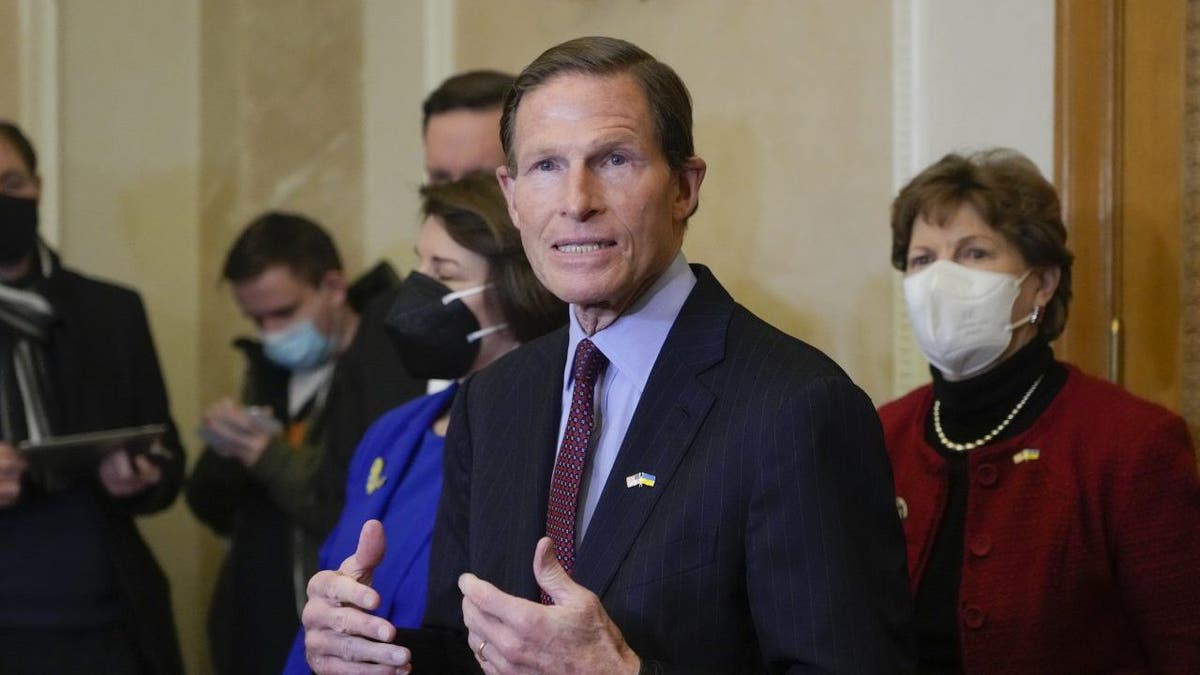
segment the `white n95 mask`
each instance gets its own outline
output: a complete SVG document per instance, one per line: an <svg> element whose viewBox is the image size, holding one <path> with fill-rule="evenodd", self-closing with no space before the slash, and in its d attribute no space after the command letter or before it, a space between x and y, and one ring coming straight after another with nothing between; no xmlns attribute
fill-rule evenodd
<svg viewBox="0 0 1200 675"><path fill-rule="evenodd" d="M940 260L904 280L904 293L909 316L917 342L927 359L950 381L963 380L981 372L994 363L1010 344L1013 330L1031 320L1034 314L1010 324L1011 313L1022 283L1032 270L1019 277L1011 274L969 268L947 260Z"/></svg>

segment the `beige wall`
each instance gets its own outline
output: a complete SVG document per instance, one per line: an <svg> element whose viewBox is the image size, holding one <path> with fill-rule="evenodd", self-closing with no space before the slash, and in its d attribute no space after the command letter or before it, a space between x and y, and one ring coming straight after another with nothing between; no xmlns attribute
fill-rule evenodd
<svg viewBox="0 0 1200 675"><path fill-rule="evenodd" d="M334 236L348 270L359 270L363 256L363 200L362 11L359 3L312 0L223 0L201 3L200 48L200 152L201 158L200 323L208 328L202 334L200 348L206 364L206 376L199 383L202 404L238 392L242 366L229 346L235 336L253 331L232 302L228 288L218 283L225 254L236 236L251 219L269 208L301 212L327 227Z"/></svg>
<svg viewBox="0 0 1200 675"><path fill-rule="evenodd" d="M887 213L893 184L892 3L885 0L613 0L578 2L555 0L425 0L170 0L166 2L59 0L59 83L38 83L60 91L62 250L68 264L139 288L146 300L178 423L193 452L197 414L210 399L234 391L241 369L228 344L231 335L249 330L216 280L226 247L246 220L267 207L307 211L334 230L352 271L384 254L408 268L416 229L416 188L421 179L419 102L452 62L457 69L489 67L516 71L546 47L572 36L602 33L632 39L678 69L695 96L697 149L710 165L701 204L684 247L691 261L710 265L736 298L771 322L831 353L879 403L890 396L892 322ZM178 502L167 514L144 520L144 530L169 575L189 673L209 673L203 624L222 546ZM18 52L16 0L0 0L0 60ZM20 89L16 78L0 78L0 116L9 91Z"/></svg>
<svg viewBox="0 0 1200 675"><path fill-rule="evenodd" d="M884 0L757 1L685 0L570 2L459 0L456 42L459 67L498 66L517 70L555 42L580 35L607 34L631 40L675 67L694 96L697 151L709 164L698 215L692 220L684 250L691 261L707 263L736 298L771 323L827 351L878 403L889 398L891 369L891 296L887 216L891 187L891 3Z"/></svg>
<svg viewBox="0 0 1200 675"><path fill-rule="evenodd" d="M425 80L425 56L430 38L424 27L426 6L418 2L394 2L374 0L363 4L364 36L363 146L364 159L364 225L363 238L364 262L368 264L381 257L391 260L401 275L411 268L414 258L412 249L418 225L419 201L417 191L424 178L420 105L433 85Z"/></svg>
<svg viewBox="0 0 1200 675"><path fill-rule="evenodd" d="M19 76L21 69L19 48L20 46L18 0L0 0L0 62L6 75L0 78L0 119L19 120L21 105L20 95L21 81Z"/></svg>
<svg viewBox="0 0 1200 675"><path fill-rule="evenodd" d="M363 256L363 18L358 4L281 0L173 0L148 6L135 0L99 3L65 0L59 3L60 144L62 148L61 249L66 262L90 273L139 288L146 302L176 417L193 462L198 449L194 431L201 408L219 396L237 393L241 365L229 346L233 335L251 331L217 281L223 256L237 231L252 217L268 207L302 211L327 225L335 234L349 269L358 270ZM189 673L210 673L204 624L223 545L191 516L181 498L167 513L141 520L142 528L171 581L176 618Z"/></svg>
<svg viewBox="0 0 1200 675"><path fill-rule="evenodd" d="M62 174L61 252L66 263L89 273L139 288L145 302L168 387L172 409L185 444L194 443L198 404L196 384L199 378L199 287L198 154L198 0L173 0L168 3L146 3L135 0L107 0L103 3L62 1L59 14ZM201 642L215 546L179 501L165 513L140 520L141 527L170 578L178 625L192 670L200 673L205 659Z"/></svg>

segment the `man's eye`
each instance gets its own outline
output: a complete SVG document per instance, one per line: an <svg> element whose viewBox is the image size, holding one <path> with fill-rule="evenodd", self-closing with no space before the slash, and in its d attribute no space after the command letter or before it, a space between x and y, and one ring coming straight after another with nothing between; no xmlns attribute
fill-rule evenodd
<svg viewBox="0 0 1200 675"><path fill-rule="evenodd" d="M926 255L919 255L911 258L908 263L908 267L911 268L922 266L929 264L930 260L930 256Z"/></svg>
<svg viewBox="0 0 1200 675"><path fill-rule="evenodd" d="M0 179L0 188L7 193L17 193L23 190L28 183L26 178L18 174L9 174Z"/></svg>
<svg viewBox="0 0 1200 675"><path fill-rule="evenodd" d="M620 166L624 165L628 163L628 159L625 155L618 153L613 153L609 155L608 160L610 165L616 166Z"/></svg>
<svg viewBox="0 0 1200 675"><path fill-rule="evenodd" d="M539 160L534 166L535 171L552 171L555 167L553 160L545 159L547 160Z"/></svg>

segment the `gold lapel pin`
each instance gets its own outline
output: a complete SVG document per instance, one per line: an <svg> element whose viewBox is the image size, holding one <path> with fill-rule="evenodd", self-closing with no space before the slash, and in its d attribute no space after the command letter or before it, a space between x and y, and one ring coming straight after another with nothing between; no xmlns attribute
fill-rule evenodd
<svg viewBox="0 0 1200 675"><path fill-rule="evenodd" d="M384 459L378 456L372 463L366 485L366 494L370 495L384 485L387 477L383 475L384 465Z"/></svg>
<svg viewBox="0 0 1200 675"><path fill-rule="evenodd" d="M1026 461L1034 461L1039 459L1040 453L1041 452L1037 449L1028 448L1016 453L1011 457L1014 464L1019 464Z"/></svg>

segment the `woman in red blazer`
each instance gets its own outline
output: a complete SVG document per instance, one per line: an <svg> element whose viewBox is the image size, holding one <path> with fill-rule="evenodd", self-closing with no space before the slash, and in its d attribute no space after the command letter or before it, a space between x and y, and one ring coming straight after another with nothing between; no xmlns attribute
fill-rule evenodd
<svg viewBox="0 0 1200 675"><path fill-rule="evenodd" d="M1049 344L1064 328L1070 296L1072 260L1056 192L1027 158L1011 150L992 150L967 157L948 155L911 180L894 201L892 263L905 274L904 293L917 342L932 365L933 382L880 409L895 476L897 502L907 539L920 673L1200 673L1200 488L1192 442L1182 418L1055 359Z"/></svg>

